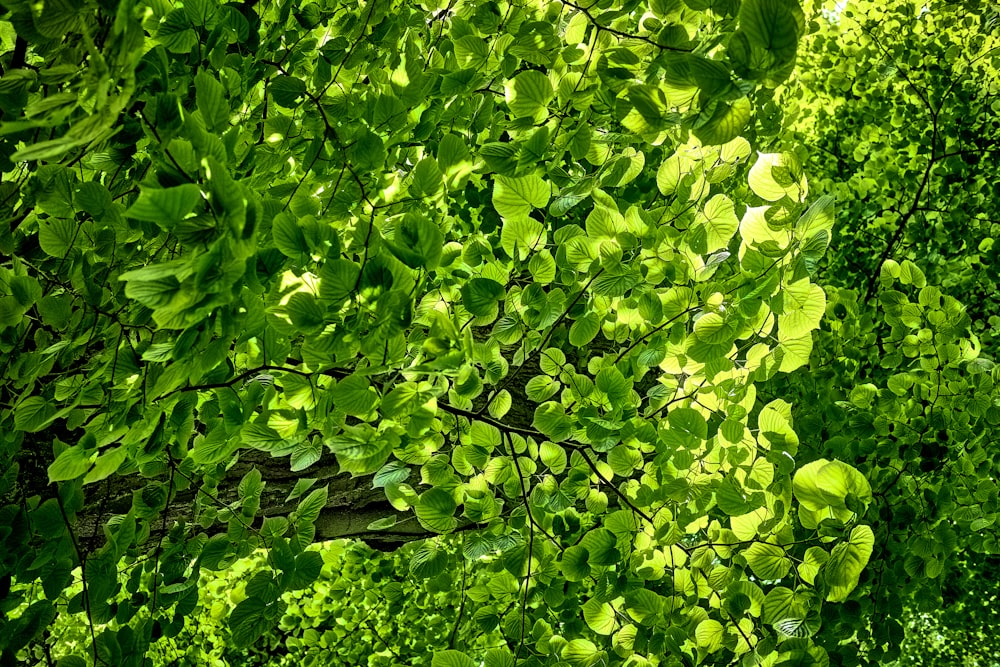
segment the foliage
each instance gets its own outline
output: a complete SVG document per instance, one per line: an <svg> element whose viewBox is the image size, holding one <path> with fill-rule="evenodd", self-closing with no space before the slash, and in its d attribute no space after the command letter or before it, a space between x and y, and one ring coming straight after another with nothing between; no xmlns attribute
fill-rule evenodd
<svg viewBox="0 0 1000 667"><path fill-rule="evenodd" d="M951 79L930 66L955 37L921 30L947 11L883 10L914 21L928 40L927 75L904 94L947 88L943 96L898 110L932 119L898 126L916 158L888 147L840 185L782 131L786 112L824 148L837 124L817 111L841 84L791 78L800 52L814 75L841 32L790 0L409 3L151 1L8 3L2 25L0 147L0 351L0 654L7 663L32 653L68 665L140 665L148 650L167 659L211 618L227 623L227 660L281 647L297 662L363 624L349 664L407 661L435 666L497 665L859 664L898 656L904 605L939 588L945 569L997 550L994 436L997 376L960 304L941 290L968 285L932 253L926 275L915 262L926 237L910 231L925 191L947 198L969 174L972 133L991 131L992 40L986 31ZM371 524L369 532L413 525L457 538L427 540L382 558L357 546L310 550L338 489L311 483L313 472L332 464L382 490L397 512ZM835 220L834 193L852 220L869 205L881 213L863 229L845 224L846 238L886 238L867 273L844 268L852 242L823 263ZM231 480L233 467L262 451L307 480L286 496L256 467ZM849 127L883 88L862 60L849 60L867 98L835 107ZM458 594L458 619L405 626L378 647L376 635ZM70 622L85 631L80 639L54 646L49 629ZM262 547L267 560L251 573L231 566ZM358 578L371 583L339 601L328 593ZM810 197L803 164L817 169L822 197ZM212 598L245 575L231 607ZM106 509L102 501L124 489L125 505ZM885 186L892 177L916 186L911 192ZM967 128L962 105L981 105Z"/></svg>
<svg viewBox="0 0 1000 667"><path fill-rule="evenodd" d="M224 571L202 573L198 605L175 637L163 639L152 646L147 656L157 665L208 665L212 667L244 665L359 665L428 664L435 646L446 646L460 636L472 646L495 649L501 638L477 628L473 608L464 609L466 596L477 596L479 591L498 587L490 580L488 567L478 568L481 576L474 575L471 565L481 558L471 553L462 554L463 539L445 536L438 540L439 565L432 569L409 566L412 555L425 547L414 543L392 554L379 553L357 541L332 541L310 546L308 553L320 554L322 565L315 582L308 589L286 592L280 597L286 608L277 625L266 630L262 639L252 647L236 648L228 620L233 609L252 592L257 576L270 570L266 552L260 551L235 562ZM86 647L87 630L72 614L59 614L49 631L54 645L62 650ZM41 645L35 645L33 659L38 662L46 660ZM80 580L66 591L67 598L83 590ZM42 599L42 592L24 591L28 600ZM126 597L120 594L115 602L122 604ZM451 567L464 558L467 564Z"/></svg>
<svg viewBox="0 0 1000 667"><path fill-rule="evenodd" d="M838 202L838 233L842 239L827 258L827 280L843 285L863 285L866 297L873 295L881 263L889 258L918 260L930 283L951 294L961 296L980 327L989 324L997 281L994 245L998 221L994 190L999 177L996 157L1000 149L996 70L1000 60L997 9L978 2L900 2L850 2L839 12L832 3L817 3L812 11L828 13L825 28L807 37L802 52L800 85L788 96L798 110L789 114L800 147L808 147L807 168L814 190L836 195Z"/></svg>
<svg viewBox="0 0 1000 667"><path fill-rule="evenodd" d="M996 557L985 557L972 562L962 562L943 586L943 597L939 599L927 598L915 601L914 608L908 610L904 618L906 633L899 665L907 664L919 667L944 667L950 665L961 665L971 667L992 667L997 664L1000 647L997 643L998 622L996 588L993 572L997 566Z"/></svg>
<svg viewBox="0 0 1000 667"><path fill-rule="evenodd" d="M871 615L872 627L857 634L871 662L894 659L905 623L908 627L901 664L921 664L941 649L931 639L939 627L974 628L984 625L974 614L958 623L961 610L975 609L980 598L971 586L965 602L956 599L955 577L965 577L971 562L996 552L997 460L993 445L1000 416L991 397L998 373L980 349L993 353L995 269L989 255L999 216L992 193L999 178L993 158L1000 127L995 116L998 48L995 9L971 3L849 3L841 12L828 3L826 27L807 37L799 84L786 90L798 136L816 137L805 160L815 190L838 197L837 231L841 238L819 271L828 288L827 313L809 370L771 388L798 406L797 422L820 434L814 446L825 456L844 456L872 483L878 519L872 518L877 545L869 572L874 584L861 612ZM931 614L927 603L950 598L947 614Z"/></svg>

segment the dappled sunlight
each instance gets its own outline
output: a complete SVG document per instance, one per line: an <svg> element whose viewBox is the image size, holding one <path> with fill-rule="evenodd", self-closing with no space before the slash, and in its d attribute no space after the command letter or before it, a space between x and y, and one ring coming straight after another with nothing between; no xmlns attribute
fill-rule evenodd
<svg viewBox="0 0 1000 667"><path fill-rule="evenodd" d="M997 9L987 3L765 0L632 2L467 0L233 3L164 0L136 7L48 0L0 9L0 664L137 667L175 665L310 667L663 667L679 665L980 665L993 647L996 554L1000 553L1000 401L997 220Z"/></svg>

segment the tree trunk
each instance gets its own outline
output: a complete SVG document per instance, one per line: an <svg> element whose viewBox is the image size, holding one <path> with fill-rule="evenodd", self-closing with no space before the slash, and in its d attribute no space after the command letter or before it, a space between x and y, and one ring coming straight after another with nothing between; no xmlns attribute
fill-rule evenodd
<svg viewBox="0 0 1000 667"><path fill-rule="evenodd" d="M333 453L325 452L319 461L300 473L290 471L288 457L275 458L263 451L242 449L238 461L229 468L213 495L190 488L175 494L164 512L154 520L150 535L152 544L177 522L196 524L194 513L196 493L201 493L200 504L224 509L238 500L238 483L253 467L259 470L265 485L260 500L260 509L251 526L259 529L263 517L290 515L300 499L286 500L300 478L316 478L311 490L328 484L328 502L315 523L317 540L345 538L361 539L374 548L390 550L408 542L435 535L421 526L412 512L398 512L386 499L383 490L372 486L373 475L353 477L346 473L341 474ZM125 515L132 506L133 495L149 481L136 473L123 476L114 475L101 482L84 487L85 507L77 514L73 529L82 554L98 549L104 541L104 525L113 515ZM27 435L16 458L20 469L11 498L56 497L56 486L47 484L52 438L75 443L83 431L69 432L58 423L43 431ZM540 435L532 429L533 403L528 400L524 390L525 380L541 372L537 354L532 354L523 364L511 368L511 374L501 385L512 394L512 406L502 420L485 419L525 435ZM464 420L484 410L494 391L488 388L474 402L469 412L439 401L439 410ZM384 531L367 530L371 522L390 516L396 517L396 525ZM644 393L656 380L650 373L635 389ZM226 522L216 522L205 530L210 534L226 531ZM612 345L600 339L593 348L600 351ZM460 529L474 528L474 525L461 525Z"/></svg>
<svg viewBox="0 0 1000 667"><path fill-rule="evenodd" d="M238 500L238 484L245 474L254 468L259 470L265 485L260 500L261 509L251 525L258 528L264 516L286 516L294 511L300 499L286 500L300 478L316 478L311 490L328 484L328 501L315 523L317 540L345 538L361 539L374 548L391 550L407 542L434 535L419 524L413 514L396 511L386 499L382 489L372 487L372 475L353 477L346 473L340 474L333 454L327 453L314 465L302 472L290 472L288 457L275 458L257 450L242 450L237 461L227 472L214 495L208 498L205 492L189 489L176 493L165 510L152 526L150 541L154 542L177 522L193 523L193 510L196 493L202 493L201 503L223 509ZM114 475L102 482L84 487L85 506L77 515L72 528L81 551L86 553L98 549L104 541L103 526L112 516L126 514L132 506L133 495L149 481L136 474L123 476ZM55 486L47 483L47 462L39 460L36 447L24 447L21 452L19 482L23 486L14 493L26 499L39 495L43 500L57 495ZM367 528L373 521L390 516L397 517L397 525L385 531L372 531ZM225 531L226 523L217 522L205 530L211 534Z"/></svg>

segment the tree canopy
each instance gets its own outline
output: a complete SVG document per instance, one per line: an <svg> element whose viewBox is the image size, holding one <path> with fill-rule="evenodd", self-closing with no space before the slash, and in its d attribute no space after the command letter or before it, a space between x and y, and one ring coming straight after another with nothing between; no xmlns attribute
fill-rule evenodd
<svg viewBox="0 0 1000 667"><path fill-rule="evenodd" d="M925 664L987 664L995 619L1000 402L994 344L1000 135L1000 13L986 2L751 0L246 0L4 1L0 27L0 665L26 661L68 667L147 664L428 665L432 667L889 664L905 650Z"/></svg>

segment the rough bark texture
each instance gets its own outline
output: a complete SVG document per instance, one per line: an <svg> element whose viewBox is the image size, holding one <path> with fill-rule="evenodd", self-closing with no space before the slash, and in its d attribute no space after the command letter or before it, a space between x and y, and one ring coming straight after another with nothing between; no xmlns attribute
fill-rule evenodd
<svg viewBox="0 0 1000 667"><path fill-rule="evenodd" d="M300 478L317 478L313 488L329 485L328 502L315 523L317 540L351 538L362 539L371 546L384 550L393 549L406 542L432 535L418 523L412 513L399 513L387 502L383 490L372 488L372 475L352 478L349 474L339 474L333 455L328 453L318 462L302 473L290 472L288 458L273 458L264 452L243 450L220 484L214 499L202 497L202 503L221 507L237 500L239 480L254 467L260 471L265 485L261 498L261 509L252 526L259 527L263 516L288 516L296 507L299 500L285 501ZM137 475L111 477L103 482L85 487L86 505L78 515L73 528L82 549L87 552L96 549L103 541L103 525L114 515L127 513L132 505L132 494L148 481ZM23 485L16 493L26 499L36 495L44 499L55 495L55 486L47 484L46 467L33 456L22 456L19 480ZM178 521L191 523L196 491L186 490L176 494L164 513L151 529L151 542ZM370 531L366 528L374 521L389 516L397 517L397 525L386 531ZM217 523L208 533L225 531L226 524Z"/></svg>
<svg viewBox="0 0 1000 667"><path fill-rule="evenodd" d="M212 497L202 495L200 502L221 509L238 499L238 483L254 466L260 471L265 485L260 501L260 509L252 526L259 527L264 516L286 516L296 509L299 499L285 500L300 478L317 478L313 488L329 485L328 503L315 523L317 540L344 538L361 539L374 548L391 550L407 542L432 536L416 519L413 512L397 512L386 499L382 489L372 487L372 475L353 478L348 474L339 474L334 455L328 452L315 464L300 473L291 472L288 457L274 458L264 452L246 449L240 451L238 461L231 466ZM136 474L122 476L114 475L103 482L84 487L86 506L77 515L74 531L83 552L98 548L104 541L103 526L112 516L126 514L131 507L133 494L149 481ZM25 500L35 495L45 499L56 495L56 486L47 484L47 467L51 462L51 439L56 437L65 442L73 442L78 436L55 425L44 432L30 435L24 442L18 457L18 483L11 496ZM540 372L538 354L532 354L522 365L510 367L511 374L501 386L511 392L513 405L501 421L515 432L530 434L535 405L524 394L524 382ZM198 491L189 489L176 494L151 531L150 544L177 522L193 523L193 509ZM440 408L459 419L466 419L483 410L494 393L488 389L475 400L471 411L461 410L439 402ZM371 531L367 528L372 522L390 516L396 517L397 525L386 531ZM651 373L635 388L642 393L656 381ZM604 352L611 342L599 339L590 353ZM225 523L217 522L208 532L223 532L226 528ZM579 353L572 362L586 365L585 355ZM475 528L463 525L460 529Z"/></svg>

